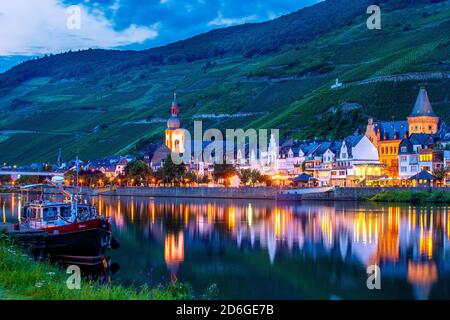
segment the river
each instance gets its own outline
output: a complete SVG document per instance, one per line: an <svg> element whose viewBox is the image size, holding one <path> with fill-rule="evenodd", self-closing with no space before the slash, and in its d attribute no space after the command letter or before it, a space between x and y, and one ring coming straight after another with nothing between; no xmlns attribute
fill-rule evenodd
<svg viewBox="0 0 450 320"><path fill-rule="evenodd" d="M219 298L230 299L450 299L450 218L448 206L383 205L357 202L282 202L258 200L231 200L122 197L96 197L87 200L96 205L102 214L111 217L115 236L121 241L121 249L110 252L111 260L120 264L120 270L114 277L113 282L128 285L147 284L151 286L177 279L190 284L197 296L213 284L217 285ZM20 206L27 200L24 195L0 195L0 219L10 222L17 221ZM369 277L367 270L371 266L379 266L379 283Z"/></svg>

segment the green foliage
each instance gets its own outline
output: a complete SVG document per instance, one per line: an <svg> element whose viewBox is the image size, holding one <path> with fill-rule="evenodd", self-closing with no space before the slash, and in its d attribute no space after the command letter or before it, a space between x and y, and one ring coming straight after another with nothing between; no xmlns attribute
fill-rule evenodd
<svg viewBox="0 0 450 320"><path fill-rule="evenodd" d="M141 78L143 68L154 69L154 65L190 63L201 60L218 58L233 55L242 55L247 58L263 55L273 54L288 45L293 45L306 42L330 30L344 26L349 23L366 9L370 2L366 0L357 2L350 0L340 0L331 2L325 2L312 8L287 15L277 20L258 24L247 24L230 28L214 30L184 41L180 41L169 45L140 52L96 50L88 50L47 56L27 62L22 63L0 77L0 82L9 85L15 85L31 78L49 76L56 80L90 78L103 80L107 86L114 87L113 81L107 82L103 75L123 74L126 80L128 70L132 69L136 71L135 77Z"/></svg>
<svg viewBox="0 0 450 320"><path fill-rule="evenodd" d="M418 204L423 203L450 203L450 192L443 190L437 190L432 192L428 192L422 191L423 192L403 191L388 191L377 194L370 198L369 200L379 202L406 202Z"/></svg>
<svg viewBox="0 0 450 320"><path fill-rule="evenodd" d="M184 182L187 183L199 183L201 179L200 177L195 174L195 172L191 171L187 171L184 175Z"/></svg>
<svg viewBox="0 0 450 320"><path fill-rule="evenodd" d="M223 180L223 185L227 186L231 185L229 179L235 175L236 175L236 170L232 164L216 164L218 163L214 164L213 173L214 180L217 182L220 180Z"/></svg>
<svg viewBox="0 0 450 320"><path fill-rule="evenodd" d="M40 182L40 180L39 176L22 176L15 182L19 185L23 185L36 184Z"/></svg>
<svg viewBox="0 0 450 320"><path fill-rule="evenodd" d="M367 118L363 114L361 109L356 109L346 112L345 113L340 106L333 112L327 112L324 116L313 122L305 130L303 134L304 137L316 137L333 138L342 139L359 128L359 129L364 130L363 126L367 124Z"/></svg>
<svg viewBox="0 0 450 320"><path fill-rule="evenodd" d="M197 183L202 184L208 184L210 181L209 177L207 175L203 175L203 176L196 177L198 178Z"/></svg>
<svg viewBox="0 0 450 320"><path fill-rule="evenodd" d="M192 291L188 285L178 282L165 286L160 285L154 288L149 288L145 285L137 288L133 287L126 288L119 285L102 285L96 282L86 280L82 279L81 290L72 290L68 289L66 284L67 274L56 266L43 262L35 262L19 248L12 243L8 236L0 232L0 289L5 288L6 294L12 298L21 299L52 300L190 300L194 298Z"/></svg>
<svg viewBox="0 0 450 320"><path fill-rule="evenodd" d="M263 180L261 173L257 170L247 169L243 169L237 172L238 175L242 185L253 185Z"/></svg>
<svg viewBox="0 0 450 320"><path fill-rule="evenodd" d="M96 170L95 171L89 170L79 171L78 177L80 181L80 185L94 186L98 186L106 183L106 178L105 174L100 171Z"/></svg>
<svg viewBox="0 0 450 320"><path fill-rule="evenodd" d="M185 164L174 164L174 163L170 154L165 160L162 169L160 173L160 177L163 182L166 183L173 183L178 184L182 183L186 172L186 168Z"/></svg>
<svg viewBox="0 0 450 320"><path fill-rule="evenodd" d="M134 160L127 164L125 168L125 175L130 184L137 185L146 184L153 174L152 170L146 161L140 160Z"/></svg>
<svg viewBox="0 0 450 320"><path fill-rule="evenodd" d="M297 138L341 138L363 127L368 116L380 120L404 120L412 109L421 80L371 83L330 90L330 86L337 77L345 84L374 77L416 72L450 72L449 34L441 30L450 30L450 3L446 1L425 0L421 1L383 0L383 30L366 30L366 10L370 1L337 0L319 3L315 6L262 24L251 24L218 30L167 46L139 52L92 50L52 55L26 62L0 75L0 131L10 132L0 135L0 161L9 163L54 162L60 147L66 161L78 155L85 160L143 150L149 142L162 142L174 88L182 92L179 96L182 126L191 130L194 115L222 114L226 115L247 114L239 117L204 118L203 128L279 128L282 135ZM445 121L450 122L449 79L429 79L427 87L435 112ZM357 103L362 107L355 110L335 109L347 103Z"/></svg>
<svg viewBox="0 0 450 320"><path fill-rule="evenodd" d="M448 167L441 167L433 170L432 174L437 181L442 183L446 177L450 170L450 168Z"/></svg>
<svg viewBox="0 0 450 320"><path fill-rule="evenodd" d="M269 187L272 186L273 182L272 177L269 175L262 175L259 180L259 182L264 184Z"/></svg>
<svg viewBox="0 0 450 320"><path fill-rule="evenodd" d="M171 285L167 287L162 285L157 286L152 293L152 298L155 300L174 300L174 297L176 297L176 300L192 300L193 296L192 289L189 285L178 282L176 282L171 284Z"/></svg>
<svg viewBox="0 0 450 320"><path fill-rule="evenodd" d="M450 193L443 190L439 190L432 193L431 197L428 198L427 201L433 203L450 203Z"/></svg>
<svg viewBox="0 0 450 320"><path fill-rule="evenodd" d="M12 181L11 176L9 175L0 175L0 185L10 184Z"/></svg>

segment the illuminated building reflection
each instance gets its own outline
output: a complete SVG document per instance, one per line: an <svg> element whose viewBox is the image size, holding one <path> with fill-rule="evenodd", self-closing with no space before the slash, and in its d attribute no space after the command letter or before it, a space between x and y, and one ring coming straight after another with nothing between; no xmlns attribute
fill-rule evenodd
<svg viewBox="0 0 450 320"><path fill-rule="evenodd" d="M383 206L364 204L348 206L344 204L311 204L279 203L260 201L231 201L194 199L184 200L144 198L99 198L95 202L100 212L113 220L116 231L124 238L143 238L142 243L154 242L162 249L165 266L173 279L179 274L187 260L196 258L189 256L193 250L203 250L210 257L220 258L229 247L237 249L238 254L245 255L247 251L262 252L268 265L274 267L283 260L298 257L325 257L340 261L344 264L357 267L364 274L367 267L374 264L380 265L383 279L401 279L409 284L418 300L429 298L433 288L445 270L450 270L448 250L450 243L450 218L447 207ZM4 220L15 216L21 201L13 197L0 199Z"/></svg>
<svg viewBox="0 0 450 320"><path fill-rule="evenodd" d="M184 260L184 236L182 230L178 234L168 233L165 238L164 245L164 259L167 266L171 273L171 277L175 277L178 269L180 265Z"/></svg>

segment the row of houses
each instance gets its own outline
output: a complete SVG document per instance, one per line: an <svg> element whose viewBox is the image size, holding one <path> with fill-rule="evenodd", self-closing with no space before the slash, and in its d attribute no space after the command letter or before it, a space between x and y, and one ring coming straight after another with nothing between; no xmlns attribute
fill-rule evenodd
<svg viewBox="0 0 450 320"><path fill-rule="evenodd" d="M319 140L299 141L289 140L278 143L271 137L267 150L263 153L246 150L243 153L235 150L235 160L233 164L239 169L246 168L255 169L270 175L281 183L286 182L300 174L306 174L313 178L320 186L335 185L341 186L374 185L409 185L419 182L418 177L424 177L421 173L428 173L425 177L431 177L433 173L450 165L450 127L434 113L426 89L421 86L412 111L405 121L381 121L377 122L370 118L364 134L353 134L342 140ZM184 143L184 139L179 130L180 124L178 117L179 109L175 98L166 133L167 154ZM189 168L199 174L209 174L216 159L208 159L192 159Z"/></svg>
<svg viewBox="0 0 450 320"><path fill-rule="evenodd" d="M297 174L301 172L310 174L321 185L353 186L358 185L409 185L422 182L418 178L427 177L431 179L432 174L440 171L445 176L446 168L450 166L450 127L434 113L426 89L421 87L412 112L405 121L376 122L372 119L368 120L366 131L363 135L351 135L341 141L325 141L291 142L281 148L279 163L279 169L283 171L288 175ZM450 182L444 177L442 183L446 184Z"/></svg>
<svg viewBox="0 0 450 320"><path fill-rule="evenodd" d="M313 140L297 141L290 139L278 143L272 134L266 150L262 153L257 150L234 150L234 158L232 164L238 169L254 169L271 176L274 181L281 184L287 184L294 178L302 174L310 177L320 186L338 186L409 185L422 182L416 177L423 177L420 173L427 172L429 177L434 173L450 166L450 128L434 113L425 88L421 86L412 112L405 121L395 121L379 122L369 119L364 134L353 134L341 140ZM171 116L168 121L164 144L149 144L140 157L148 163L154 172L158 170L173 150L180 150L185 143L180 121L178 117L179 110L175 95L171 108ZM102 171L108 179L124 175L126 165L135 158L131 156L116 156L98 160L93 160L83 165L85 169ZM207 157L203 155L197 159L193 153L190 161L186 164L187 168L199 175L212 175L214 166L219 157L213 153ZM223 141L222 152L214 151L223 156L228 146ZM204 150L211 142L201 142ZM446 178L442 183L447 183Z"/></svg>

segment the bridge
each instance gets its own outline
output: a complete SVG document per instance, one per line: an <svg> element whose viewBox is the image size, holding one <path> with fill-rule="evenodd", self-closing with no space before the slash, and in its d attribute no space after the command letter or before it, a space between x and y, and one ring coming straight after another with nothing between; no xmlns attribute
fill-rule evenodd
<svg viewBox="0 0 450 320"><path fill-rule="evenodd" d="M44 172L24 171L1 171L0 169L0 175L4 175L19 176L41 176L50 177L57 176L64 177L64 173L62 172Z"/></svg>

